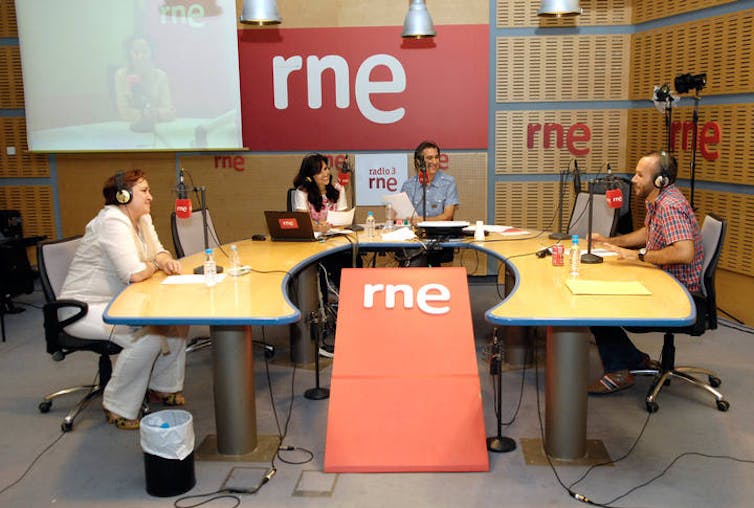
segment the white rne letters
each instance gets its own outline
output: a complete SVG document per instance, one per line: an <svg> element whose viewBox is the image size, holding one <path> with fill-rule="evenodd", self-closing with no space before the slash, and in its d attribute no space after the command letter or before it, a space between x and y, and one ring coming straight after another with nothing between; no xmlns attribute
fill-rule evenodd
<svg viewBox="0 0 754 508"><path fill-rule="evenodd" d="M380 110L372 104L371 96L375 94L395 94L404 92L406 88L406 76L404 68L395 57L385 54L377 54L366 58L359 67L355 79L355 96L358 109L365 118L374 123L381 124L396 123L405 116L405 108L399 107L392 110ZM306 60L308 106L312 109L320 109L322 105L322 73L328 69L333 71L335 86L335 103L338 108L345 109L350 106L350 72L348 63L343 57L336 55L327 55L321 58L309 55ZM276 55L272 61L273 77L274 105L276 109L283 110L288 108L289 88L289 75L303 69L303 56L296 55L288 58ZM391 79L387 81L371 81L371 72L380 65L385 67L391 72Z"/></svg>
<svg viewBox="0 0 754 508"><path fill-rule="evenodd" d="M375 295L379 293L384 293L385 309L391 309L395 308L396 302L396 295L401 292L403 299L403 307L411 310L414 306L414 288L406 284L364 284L363 302L364 308L374 308ZM445 314L450 311L450 305L438 306L432 306L430 302L450 302L450 290L445 286L438 283L430 283L420 287L416 293L416 306L424 313L436 315Z"/></svg>

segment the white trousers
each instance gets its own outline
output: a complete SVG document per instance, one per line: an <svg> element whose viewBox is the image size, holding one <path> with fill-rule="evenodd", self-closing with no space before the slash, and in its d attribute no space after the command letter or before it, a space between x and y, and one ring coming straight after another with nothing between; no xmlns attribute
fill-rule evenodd
<svg viewBox="0 0 754 508"><path fill-rule="evenodd" d="M135 327L120 325L109 325L101 318L108 303L89 304L88 314L80 320L66 327L66 331L79 338L85 339L110 340L123 348L116 359L111 378L104 391L103 404L104 408L116 414L129 419L137 419L147 389L168 393L182 391L185 375L187 326L158 326ZM165 342L169 348L169 352L162 352Z"/></svg>

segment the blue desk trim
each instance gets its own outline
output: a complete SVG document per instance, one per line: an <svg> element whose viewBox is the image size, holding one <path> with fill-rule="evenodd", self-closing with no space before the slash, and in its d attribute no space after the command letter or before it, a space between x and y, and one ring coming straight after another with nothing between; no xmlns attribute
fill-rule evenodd
<svg viewBox="0 0 754 508"><path fill-rule="evenodd" d="M331 249L314 255L293 266L283 278L281 289L286 302L296 311L291 314L274 318L209 318L205 317L189 318L168 317L144 319L140 318L118 318L109 315L110 306L117 296L108 305L103 315L103 320L108 323L134 326L157 325L196 325L223 326L242 325L275 326L296 323L301 319L301 312L290 300L287 289L291 279L305 268L318 261L335 253L352 250L353 244L336 245ZM449 248L468 248L480 251L503 262L513 272L514 286L504 300L485 312L485 320L493 325L508 326L555 326L559 327L616 326L616 320L603 318L539 318L535 316L520 318L505 318L491 314L518 290L521 277L515 265L497 252L489 250L481 243L477 243L470 238L466 240L457 240L442 242L439 246ZM634 319L621 321L620 326L657 327L682 327L692 324L696 318L696 310L693 298L686 288L679 282L690 304L691 312L685 319ZM356 247L372 249L421 248L421 243L397 242L360 242Z"/></svg>

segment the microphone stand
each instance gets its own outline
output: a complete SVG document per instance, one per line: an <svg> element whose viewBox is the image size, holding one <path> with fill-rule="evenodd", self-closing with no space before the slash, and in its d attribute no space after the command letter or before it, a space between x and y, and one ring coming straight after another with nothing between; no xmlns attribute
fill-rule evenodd
<svg viewBox="0 0 754 508"><path fill-rule="evenodd" d="M563 211L565 187L565 178L568 171L560 171L559 176L559 194L558 209L559 213L558 218L558 231L550 234L548 239L559 240L563 240L568 238L568 234L563 232Z"/></svg>
<svg viewBox="0 0 754 508"><path fill-rule="evenodd" d="M588 205L588 226L587 243L588 247L587 252L581 256L581 262L587 264L597 264L603 262L603 258L591 253L592 245L593 212L593 191L594 183L591 179L588 183L589 198Z"/></svg>
<svg viewBox="0 0 754 508"><path fill-rule="evenodd" d="M311 312L309 319L310 323L310 333L315 339L315 387L307 390L304 393L304 397L311 400L321 400L329 398L330 390L326 388L322 388L320 385L319 351L321 343L321 324L323 324L323 320L319 317L316 310Z"/></svg>
<svg viewBox="0 0 754 508"><path fill-rule="evenodd" d="M692 152L691 158L690 177L690 205L692 210L696 211L694 204L695 176L696 162L697 140L698 135L697 131L699 120L699 114L698 112L700 99L699 94L699 89L696 89L695 91L692 121L693 125L692 142L691 152Z"/></svg>
<svg viewBox="0 0 754 508"><path fill-rule="evenodd" d="M496 395L496 404L497 432L496 436L492 437L488 437L486 441L488 450L499 453L509 452L515 450L516 444L514 440L508 437L502 436L502 369L501 346L498 341L495 328L493 335L493 340L490 353L490 375L497 376Z"/></svg>
<svg viewBox="0 0 754 508"><path fill-rule="evenodd" d="M423 191L422 209L423 221L427 221L426 208L426 196L427 192L428 176L426 168L426 162L423 161L421 164L419 169L420 173L420 181L422 185Z"/></svg>
<svg viewBox="0 0 754 508"><path fill-rule="evenodd" d="M200 203L202 214L204 246L205 252L209 248L208 227L206 208L206 189L203 185L199 187L193 187L193 192L199 192L200 198ZM204 274L204 269L203 264L201 264L193 269L194 274ZM222 273L223 269L219 264L216 267L216 273Z"/></svg>

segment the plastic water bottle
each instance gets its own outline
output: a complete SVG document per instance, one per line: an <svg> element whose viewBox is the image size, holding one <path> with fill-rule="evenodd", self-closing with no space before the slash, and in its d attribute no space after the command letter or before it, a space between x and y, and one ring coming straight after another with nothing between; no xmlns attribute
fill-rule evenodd
<svg viewBox="0 0 754 508"><path fill-rule="evenodd" d="M209 287L213 287L216 283L216 264L213 257L213 250L210 248L206 248L205 253L206 257L203 266L204 280L205 284Z"/></svg>
<svg viewBox="0 0 754 508"><path fill-rule="evenodd" d="M372 211L369 211L367 216L366 223L366 230L368 239L375 239L376 235L375 223L375 219Z"/></svg>
<svg viewBox="0 0 754 508"><path fill-rule="evenodd" d="M385 206L385 221L383 231L391 231L394 226L393 215L393 211L391 203L387 202Z"/></svg>
<svg viewBox="0 0 754 508"><path fill-rule="evenodd" d="M580 266L581 250L579 244L579 235L572 235L572 241L570 249L570 277L578 277L580 270Z"/></svg>
<svg viewBox="0 0 754 508"><path fill-rule="evenodd" d="M228 271L229 275L234 276L239 276L241 271L241 266L240 257L237 248L237 244L232 244L230 248L230 266Z"/></svg>

